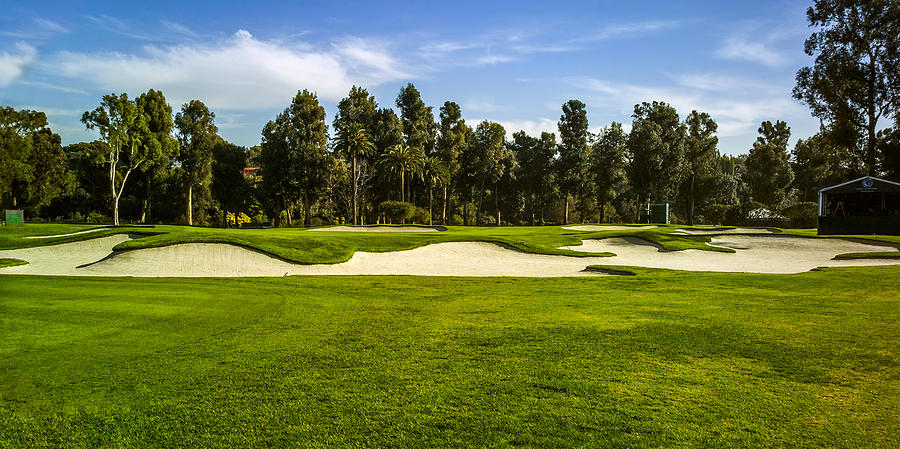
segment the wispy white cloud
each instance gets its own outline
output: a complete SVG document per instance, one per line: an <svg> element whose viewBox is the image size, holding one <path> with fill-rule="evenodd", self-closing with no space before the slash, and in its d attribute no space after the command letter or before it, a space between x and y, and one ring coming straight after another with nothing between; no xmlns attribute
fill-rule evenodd
<svg viewBox="0 0 900 449"><path fill-rule="evenodd" d="M189 28L179 23L170 21L163 20L161 23L164 28L174 33L180 34L185 36L194 38L198 37L198 34Z"/></svg>
<svg viewBox="0 0 900 449"><path fill-rule="evenodd" d="M44 18L35 18L34 21L36 25L50 32L63 34L70 32L67 28L54 21Z"/></svg>
<svg viewBox="0 0 900 449"><path fill-rule="evenodd" d="M629 23L610 25L605 27L594 33L590 34L574 39L573 42L594 42L619 38L627 38L638 37L666 30L678 28L684 22L671 20L672 21L652 21Z"/></svg>
<svg viewBox="0 0 900 449"><path fill-rule="evenodd" d="M296 48L278 43L258 40L247 31L241 29L231 37L211 44L187 44L167 46L147 46L140 54L63 52L56 55L49 64L61 75L104 90L129 92L135 94L150 88L161 89L174 104L196 98L217 109L257 109L274 107L286 104L298 89L310 89L326 99L337 100L344 95L352 84L364 82L368 85L405 78L407 73L396 59L385 50L362 39L347 39L329 48L317 51Z"/></svg>
<svg viewBox="0 0 900 449"><path fill-rule="evenodd" d="M15 43L15 52L0 52L0 87L5 87L21 77L27 68L36 62L38 53L36 48L23 42Z"/></svg>
<svg viewBox="0 0 900 449"><path fill-rule="evenodd" d="M680 86L648 86L606 81L598 79L571 79L570 83L584 88L588 93L587 104L592 108L618 110L624 119L632 114L634 105L646 101L662 101L674 106L683 119L692 109L709 113L718 124L718 134L725 137L754 135L761 121L780 119L784 120L803 119L809 114L806 110L792 100L787 92L780 92L776 89L764 90L742 89L740 84L753 83L736 78L721 77L713 75L703 76L684 76L685 83ZM738 83L737 87L728 88L731 83Z"/></svg>
<svg viewBox="0 0 900 449"><path fill-rule="evenodd" d="M0 30L0 35L21 39L47 39L56 34L64 34L70 32L67 28L54 21L44 18L38 17L29 22L23 22L18 29L4 30Z"/></svg>
<svg viewBox="0 0 900 449"><path fill-rule="evenodd" d="M88 93L85 90L69 86L50 83L39 81L26 81L20 79L17 83L19 84L55 90L63 92L85 95Z"/></svg>
<svg viewBox="0 0 900 449"><path fill-rule="evenodd" d="M715 53L716 56L723 59L738 60L744 60L758 63L773 67L783 65L786 61L786 57L782 54L771 47L771 43L764 41L752 41L744 37L733 36L726 39L722 46Z"/></svg>

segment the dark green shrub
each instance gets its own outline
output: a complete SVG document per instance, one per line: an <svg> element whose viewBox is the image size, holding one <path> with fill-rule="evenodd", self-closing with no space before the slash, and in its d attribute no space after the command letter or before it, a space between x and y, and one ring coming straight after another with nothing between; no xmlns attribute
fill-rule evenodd
<svg viewBox="0 0 900 449"><path fill-rule="evenodd" d="M801 202L786 208L781 211L781 214L787 217L791 222L791 226L795 228L814 228L817 226L818 208L817 203L809 202Z"/></svg>
<svg viewBox="0 0 900 449"><path fill-rule="evenodd" d="M379 211L384 215L386 220L390 223L403 223L408 221L413 217L416 207L412 204L407 202L393 201L386 201L379 204Z"/></svg>

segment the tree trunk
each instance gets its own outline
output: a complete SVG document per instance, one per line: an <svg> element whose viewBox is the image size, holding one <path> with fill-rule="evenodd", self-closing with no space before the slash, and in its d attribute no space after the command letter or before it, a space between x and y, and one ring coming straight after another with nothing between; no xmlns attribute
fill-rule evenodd
<svg viewBox="0 0 900 449"><path fill-rule="evenodd" d="M401 187L400 194L401 192L401 197L400 201L404 203L405 195L405 186L404 173L401 169Z"/></svg>
<svg viewBox="0 0 900 449"><path fill-rule="evenodd" d="M192 185L189 184L187 194L187 208L186 215L187 225L192 225Z"/></svg>
<svg viewBox="0 0 900 449"><path fill-rule="evenodd" d="M150 190L151 186L150 175L147 173L145 181L145 195L142 202L142 210L141 214L140 223L144 224L148 222L149 217L150 197Z"/></svg>
<svg viewBox="0 0 900 449"><path fill-rule="evenodd" d="M485 191L484 186L484 180L483 178L480 184L480 189L479 200L477 209L476 214L476 226L481 226L481 215L483 206L484 192Z"/></svg>
<svg viewBox="0 0 900 449"><path fill-rule="evenodd" d="M531 226L535 226L535 196L533 192L530 195L530 211L531 209L530 216L530 222Z"/></svg>
<svg viewBox="0 0 900 449"><path fill-rule="evenodd" d="M352 160L353 191L353 224L357 226L357 167L357 163L355 154L354 153Z"/></svg>
<svg viewBox="0 0 900 449"><path fill-rule="evenodd" d="M446 219L447 205L447 193L448 189L446 185L443 188L443 198L442 213L442 217L441 224L445 226L447 225Z"/></svg>
<svg viewBox="0 0 900 449"><path fill-rule="evenodd" d="M432 205L433 193L433 188L429 187L429 226L433 225L433 209Z"/></svg>
<svg viewBox="0 0 900 449"><path fill-rule="evenodd" d="M113 196L113 224L117 226L119 225L118 211L119 201L119 196L114 193Z"/></svg>
<svg viewBox="0 0 900 449"><path fill-rule="evenodd" d="M690 180L689 194L688 203L688 212L687 223L690 227L694 225L694 213L695 199L694 188L696 175L692 174Z"/></svg>
<svg viewBox="0 0 900 449"><path fill-rule="evenodd" d="M569 222L569 199L568 192L564 192L564 200L565 204L564 209L564 224L568 224Z"/></svg>
<svg viewBox="0 0 900 449"><path fill-rule="evenodd" d="M495 208L497 216L496 226L501 226L501 212L499 204L499 186L498 184L495 188L494 196L495 198Z"/></svg>
<svg viewBox="0 0 900 449"><path fill-rule="evenodd" d="M303 196L304 212L304 226L309 228L310 224L310 219L311 203L309 200L308 196L305 192Z"/></svg>
<svg viewBox="0 0 900 449"><path fill-rule="evenodd" d="M599 207L600 211L599 219L601 224L606 222L605 221L605 207L607 203L606 201L601 202L601 203Z"/></svg>

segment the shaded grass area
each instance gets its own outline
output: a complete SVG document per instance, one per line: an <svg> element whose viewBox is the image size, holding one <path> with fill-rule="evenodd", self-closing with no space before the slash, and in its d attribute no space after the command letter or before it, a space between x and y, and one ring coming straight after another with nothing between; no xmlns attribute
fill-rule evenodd
<svg viewBox="0 0 900 449"><path fill-rule="evenodd" d="M29 264L28 262L23 260L11 258L0 258L0 268L10 267Z"/></svg>
<svg viewBox="0 0 900 449"><path fill-rule="evenodd" d="M900 267L824 269L796 275L712 274L634 268L638 276L557 279L376 277L320 277L241 279L119 279L4 276L0 292L0 447L708 447L897 447L900 443L900 284Z"/></svg>
<svg viewBox="0 0 900 449"><path fill-rule="evenodd" d="M143 235L150 235L154 233L154 226L134 225L113 226L98 225L62 224L25 224L0 227L0 250L25 248L73 242L125 233ZM59 235L87 231L94 229L101 229L94 232L67 236L46 238L26 238L29 237Z"/></svg>

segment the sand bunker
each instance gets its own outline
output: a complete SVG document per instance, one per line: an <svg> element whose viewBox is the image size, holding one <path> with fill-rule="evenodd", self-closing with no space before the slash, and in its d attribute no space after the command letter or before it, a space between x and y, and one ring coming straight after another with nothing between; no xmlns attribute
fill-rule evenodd
<svg viewBox="0 0 900 449"><path fill-rule="evenodd" d="M611 231L634 230L643 230L658 227L654 225L631 226L613 225L576 225L574 226L564 226L563 229L588 232L601 231Z"/></svg>
<svg viewBox="0 0 900 449"><path fill-rule="evenodd" d="M711 238L710 245L735 249L735 253L714 252L702 250L666 251L647 241L632 237L585 240L581 246L564 247L571 250L590 252L613 252L617 256L604 259L603 265L627 265L697 271L779 273L793 273L804 272L817 267L862 266L900 264L900 261L863 259L853 260L831 260L836 254L861 252L898 251L890 246L861 243L838 239L825 239L779 236L761 236L729 235Z"/></svg>
<svg viewBox="0 0 900 449"><path fill-rule="evenodd" d="M350 226L333 226L329 227L308 229L308 231L319 231L342 232L417 232L439 232L439 230L435 228L412 226L366 226L362 227Z"/></svg>
<svg viewBox="0 0 900 449"><path fill-rule="evenodd" d="M497 244L481 242L454 242L434 244L412 250L382 253L357 252L349 261L337 264L300 265L284 261L256 251L228 244L193 243L121 252L110 256L114 245L132 238L125 234L89 240L27 249L0 251L0 258L15 258L29 261L28 265L0 269L0 273L11 274L160 277L224 277L310 275L380 275L552 277L598 275L582 271L589 265L628 265L701 271L787 273L804 272L816 267L900 264L900 260L830 260L837 254L851 252L896 251L896 248L837 239L822 239L763 236L725 236L712 238L713 245L736 249L737 253L723 253L697 250L665 251L646 241L631 237L584 241L583 245L566 248L578 251L617 253L616 257L585 257L555 256L527 253Z"/></svg>
<svg viewBox="0 0 900 449"><path fill-rule="evenodd" d="M672 232L672 234L685 235L713 235L744 234L777 234L782 232L776 229L762 228L735 228L725 229L721 228L699 229L679 229Z"/></svg>
<svg viewBox="0 0 900 449"><path fill-rule="evenodd" d="M99 228L81 231L71 233L63 234L52 235L40 236L26 236L23 238L30 239L41 239L62 237L78 235L84 234L106 230L111 229L107 227L102 227L104 228Z"/></svg>

